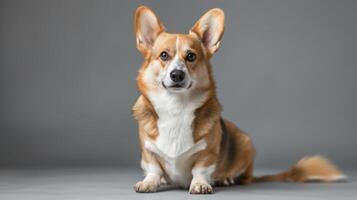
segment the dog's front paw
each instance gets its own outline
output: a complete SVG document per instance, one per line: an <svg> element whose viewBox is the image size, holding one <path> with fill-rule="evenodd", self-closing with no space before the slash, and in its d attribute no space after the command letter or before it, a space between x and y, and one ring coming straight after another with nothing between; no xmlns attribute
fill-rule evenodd
<svg viewBox="0 0 357 200"><path fill-rule="evenodd" d="M199 183L194 183L194 184L190 186L190 191L189 189L190 194L210 194L214 193L214 191L211 185L207 183L201 183L197 182Z"/></svg>
<svg viewBox="0 0 357 200"><path fill-rule="evenodd" d="M159 186L159 185L154 182L150 181L141 181L137 182L134 186L134 190L139 193L151 193L156 192Z"/></svg>

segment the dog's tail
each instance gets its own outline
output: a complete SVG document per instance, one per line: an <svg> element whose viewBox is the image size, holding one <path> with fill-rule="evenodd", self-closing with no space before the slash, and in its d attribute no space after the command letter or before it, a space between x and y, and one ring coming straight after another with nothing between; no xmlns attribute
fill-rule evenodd
<svg viewBox="0 0 357 200"><path fill-rule="evenodd" d="M317 155L315 156L305 157L297 162L296 164L286 171L273 175L269 175L258 177L253 177L253 182L283 181L290 182L308 182L312 181L325 182L330 182L339 181L347 179L347 176L342 173L331 161L322 156Z"/></svg>

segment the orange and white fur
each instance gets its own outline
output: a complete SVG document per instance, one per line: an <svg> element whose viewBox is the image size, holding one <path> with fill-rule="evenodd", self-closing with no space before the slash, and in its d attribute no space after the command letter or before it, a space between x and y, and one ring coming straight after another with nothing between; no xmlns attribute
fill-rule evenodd
<svg viewBox="0 0 357 200"><path fill-rule="evenodd" d="M221 117L221 106L217 98L215 84L212 73L210 58L219 48L224 30L224 12L217 8L209 10L198 20L187 34L179 34L167 33L164 26L154 12L147 7L141 6L136 10L134 22L137 46L144 58L144 62L137 75L137 84L141 94L133 107L134 116L138 122L142 157L141 164L146 176L143 180L135 184L134 188L136 192L155 192L163 184L172 184L188 189L191 194L204 194L213 193L213 185L249 184L253 182L270 181L291 181L295 182L316 181L337 181L346 177L328 160L320 156L306 157L299 161L287 171L274 175L259 177L253 177L253 166L255 155L255 150L250 137L231 122Z"/></svg>

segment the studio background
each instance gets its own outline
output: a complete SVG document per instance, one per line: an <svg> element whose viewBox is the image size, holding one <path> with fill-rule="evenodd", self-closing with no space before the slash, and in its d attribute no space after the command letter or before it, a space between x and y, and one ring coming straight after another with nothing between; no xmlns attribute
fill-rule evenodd
<svg viewBox="0 0 357 200"><path fill-rule="evenodd" d="M343 168L349 169L357 166L356 154L357 136L356 128L357 110L357 68L356 63L357 41L357 1L310 0L294 1L270 0L210 1L141 1L43 0L0 0L0 167L56 166L106 166L123 167L132 166L139 167L140 153L136 123L131 116L131 108L138 96L135 79L143 59L136 49L132 23L135 10L139 5L147 5L159 15L169 32L187 32L198 18L210 8L221 7L226 13L226 29L221 48L212 60L219 98L224 108L223 116L232 120L251 135L257 150L256 168L286 168L302 156L316 153L326 155Z"/></svg>

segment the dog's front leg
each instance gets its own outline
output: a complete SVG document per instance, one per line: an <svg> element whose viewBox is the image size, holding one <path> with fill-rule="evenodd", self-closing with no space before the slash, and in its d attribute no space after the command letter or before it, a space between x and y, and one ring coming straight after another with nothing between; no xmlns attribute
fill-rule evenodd
<svg viewBox="0 0 357 200"><path fill-rule="evenodd" d="M143 181L140 181L135 184L134 188L136 192L141 193L149 193L156 192L160 185L161 177L160 175L153 173L147 173Z"/></svg>
<svg viewBox="0 0 357 200"><path fill-rule="evenodd" d="M206 166L202 166L198 165L194 166L192 170L192 174L193 178L190 185L190 189L189 190L190 194L209 194L214 193L213 186L212 188L211 181L213 172L215 168L215 165L211 164L213 165Z"/></svg>
<svg viewBox="0 0 357 200"><path fill-rule="evenodd" d="M151 157L149 161L146 161L142 160L141 165L146 174L145 178L141 181L137 182L134 186L134 190L137 192L142 193L149 193L156 192L160 185L163 172L160 166L156 160L155 161L153 157Z"/></svg>

